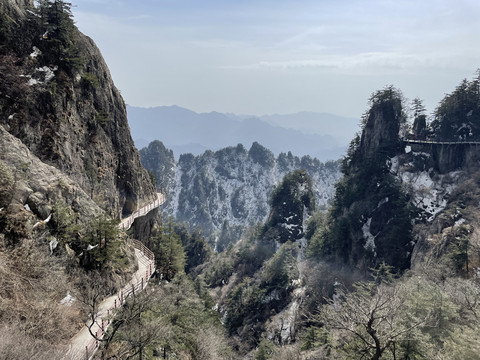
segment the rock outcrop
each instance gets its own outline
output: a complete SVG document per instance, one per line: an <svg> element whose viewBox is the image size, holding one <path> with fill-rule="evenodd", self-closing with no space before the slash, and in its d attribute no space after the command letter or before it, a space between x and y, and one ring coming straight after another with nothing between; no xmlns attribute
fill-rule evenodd
<svg viewBox="0 0 480 360"><path fill-rule="evenodd" d="M92 40L74 29L71 35L79 54L75 64L70 68L46 60L41 55L42 35L36 27L31 24L35 9L30 1L4 1L0 3L6 14L16 13L16 19L5 23L4 33L12 37L12 32L23 31L24 35L18 47L11 38L0 51L0 64L2 71L0 78L0 123L12 135L18 138L42 161L55 167L69 176L105 210L116 218L129 214L139 207L155 199L155 189L142 165L130 135L124 101L114 85L109 71L100 52Z"/></svg>
<svg viewBox="0 0 480 360"><path fill-rule="evenodd" d="M388 88L376 96L379 97L372 99L372 106L366 117L361 137L361 144L360 146L363 157L369 157L375 154L381 149L386 149L395 151L395 145L399 140L399 134L402 123L406 120L402 108L401 99L394 96L394 89Z"/></svg>
<svg viewBox="0 0 480 360"><path fill-rule="evenodd" d="M78 216L79 222L84 224L90 220L103 215L103 211L80 186L67 175L53 166L44 163L36 156L18 139L8 133L4 128L0 126L0 160L5 168L3 168L0 177L4 176L7 171L11 172L15 180L8 194L8 199L2 199L2 202L6 200L7 206L1 210L6 216L10 225L10 229L15 231L8 235L15 236L30 233L36 225L43 226L42 222L50 216L56 203L60 201L65 202Z"/></svg>
<svg viewBox="0 0 480 360"><path fill-rule="evenodd" d="M459 142L455 143L418 143L408 144L413 152L428 154L430 155L430 161L427 165L442 174L457 170L461 168L470 169L477 169L480 162L480 143L476 144L465 142Z"/></svg>

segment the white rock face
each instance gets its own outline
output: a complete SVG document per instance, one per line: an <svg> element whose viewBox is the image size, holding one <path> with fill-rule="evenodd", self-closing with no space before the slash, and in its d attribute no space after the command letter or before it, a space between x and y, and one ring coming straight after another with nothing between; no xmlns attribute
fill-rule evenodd
<svg viewBox="0 0 480 360"><path fill-rule="evenodd" d="M427 221L432 222L439 213L446 207L449 196L457 186L464 176L464 171L452 171L444 174L440 174L431 169L420 171L417 170L412 162L401 163L399 156L392 158L391 165L391 170L402 182L406 186L411 199L412 204L422 211ZM429 154L412 152L413 159L420 157L429 158Z"/></svg>
<svg viewBox="0 0 480 360"><path fill-rule="evenodd" d="M334 185L341 177L338 162L331 162L324 164L315 159L307 157L300 159L291 155L280 155L276 160L270 151L260 146L256 149L257 153L253 154L251 148L248 152L242 145L236 147L228 148L215 152L207 151L202 155L195 157L191 155L182 156L174 168L174 175L169 188L169 201L164 210L164 215L172 216L193 226L197 226L203 229L205 234L219 233L226 220L231 227L242 227L266 221L269 210L269 199L273 190L280 182L287 173L299 169L306 169L312 179L317 208L327 208L334 195L335 190Z"/></svg>

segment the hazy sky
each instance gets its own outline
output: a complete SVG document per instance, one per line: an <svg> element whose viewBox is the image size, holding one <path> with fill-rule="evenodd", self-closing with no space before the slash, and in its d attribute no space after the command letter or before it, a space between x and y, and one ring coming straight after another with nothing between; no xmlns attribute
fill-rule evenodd
<svg viewBox="0 0 480 360"><path fill-rule="evenodd" d="M137 106L178 105L199 112L217 111L256 115L305 111L327 112L358 118L367 108L367 99L372 92L390 84L400 88L407 98L421 97L430 113L445 94L451 92L463 78L471 79L480 64L480 0L213 0L72 0L75 19L81 31L94 39L104 55L116 84L128 104Z"/></svg>

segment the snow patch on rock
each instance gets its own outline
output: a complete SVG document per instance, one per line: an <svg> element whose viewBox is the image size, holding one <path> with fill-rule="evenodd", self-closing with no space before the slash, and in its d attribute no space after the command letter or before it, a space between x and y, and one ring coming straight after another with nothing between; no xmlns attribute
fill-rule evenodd
<svg viewBox="0 0 480 360"><path fill-rule="evenodd" d="M45 84L51 81L55 76L54 72L59 68L56 66L52 68L51 68L47 66L42 66L44 67L36 68L34 74L32 75L23 75L23 77L27 77L29 79L27 83L30 87L31 86L39 84Z"/></svg>
<svg viewBox="0 0 480 360"><path fill-rule="evenodd" d="M364 225L362 227L363 236L366 241L364 245L364 249L371 251L376 255L375 248L376 250L375 241L375 236L371 233L370 228L372 217L368 218Z"/></svg>
<svg viewBox="0 0 480 360"><path fill-rule="evenodd" d="M449 196L456 187L463 173L462 171L455 171L444 174L437 174L432 169L421 171L414 171L415 168L411 162L407 163L401 165L400 158L397 156L391 159L390 166L391 172L406 185L411 198L411 202L419 209L423 211L426 216L427 221L432 222L438 214L446 207ZM429 154L421 153L411 153L415 156L430 156Z"/></svg>
<svg viewBox="0 0 480 360"><path fill-rule="evenodd" d="M67 294L60 302L62 305L71 306L75 300L75 297L72 296L68 290L67 293Z"/></svg>
<svg viewBox="0 0 480 360"><path fill-rule="evenodd" d="M295 340L296 327L296 323L299 316L299 309L305 295L306 287L298 288L293 291L293 301L279 313L270 319L267 325L267 338L271 340L278 340L282 344L289 344Z"/></svg>
<svg viewBox="0 0 480 360"><path fill-rule="evenodd" d="M33 52L29 55L31 58L35 58L39 55L41 55L41 51L35 46L33 46Z"/></svg>

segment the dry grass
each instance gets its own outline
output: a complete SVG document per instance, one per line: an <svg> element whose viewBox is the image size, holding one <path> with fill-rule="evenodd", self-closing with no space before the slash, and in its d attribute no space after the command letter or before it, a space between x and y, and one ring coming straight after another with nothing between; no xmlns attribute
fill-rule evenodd
<svg viewBox="0 0 480 360"><path fill-rule="evenodd" d="M0 360L45 360L60 359L66 351L66 347L49 343L45 341L36 339L32 337L26 337L24 332L18 330L13 325L0 328Z"/></svg>
<svg viewBox="0 0 480 360"><path fill-rule="evenodd" d="M37 353L52 354L72 337L78 330L78 324L81 320L80 312L75 301L72 306L62 305L61 300L65 297L67 292L73 290L65 270L65 263L63 259L49 255L49 251L46 246L40 247L34 240L25 240L15 248L0 249L0 327L2 327L0 343L0 358L19 359L26 358L30 359L42 357L29 357L29 348L33 347Z"/></svg>

